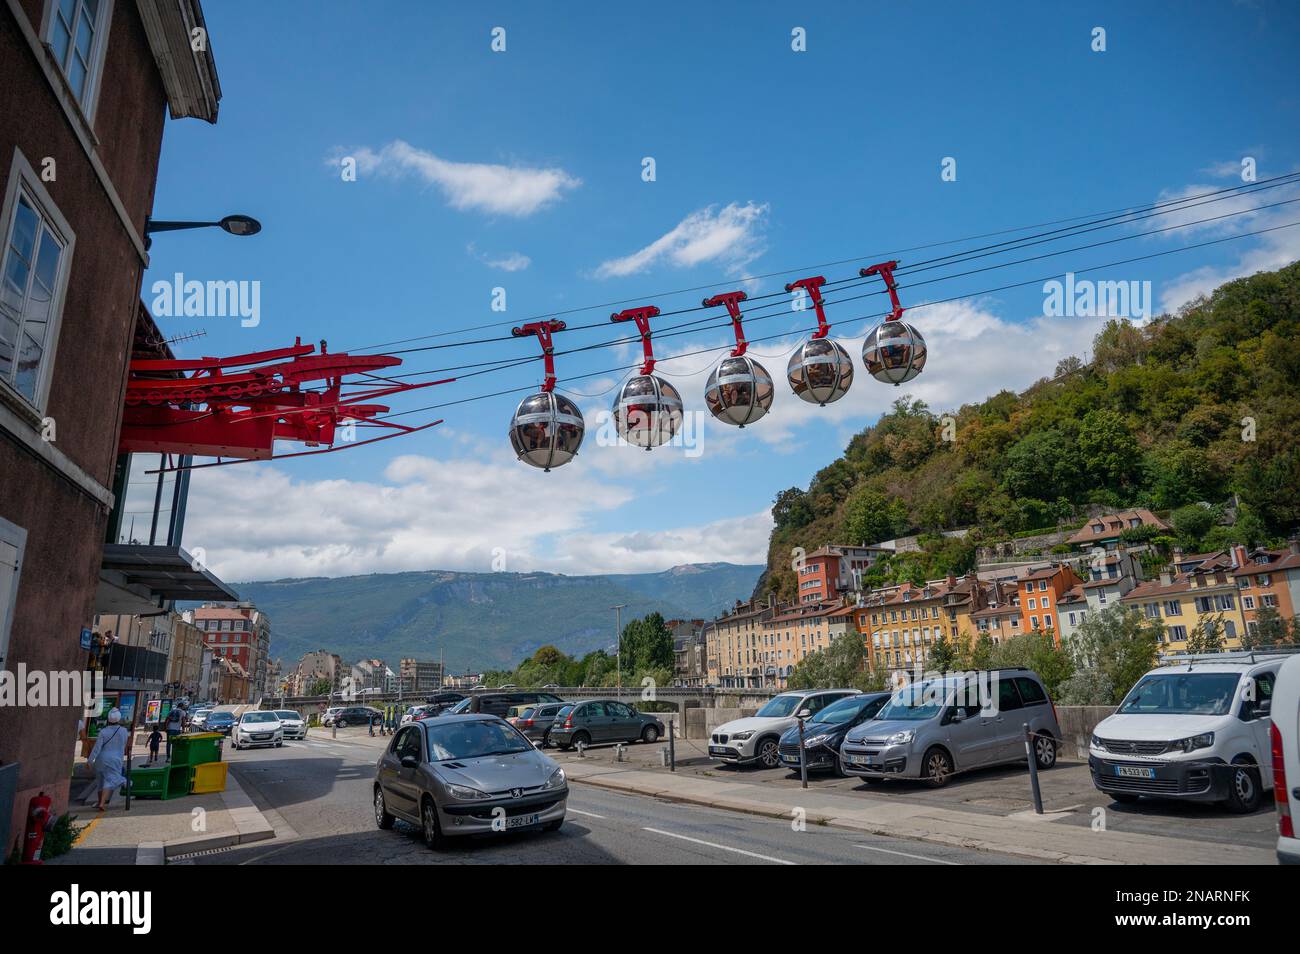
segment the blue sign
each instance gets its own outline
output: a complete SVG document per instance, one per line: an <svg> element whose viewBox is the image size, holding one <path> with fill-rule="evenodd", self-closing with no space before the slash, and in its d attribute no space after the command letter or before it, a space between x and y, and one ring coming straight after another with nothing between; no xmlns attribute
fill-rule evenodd
<svg viewBox="0 0 1300 954"><path fill-rule="evenodd" d="M90 650L92 646L92 631L88 628L82 628L80 636L80 645L83 650Z"/></svg>

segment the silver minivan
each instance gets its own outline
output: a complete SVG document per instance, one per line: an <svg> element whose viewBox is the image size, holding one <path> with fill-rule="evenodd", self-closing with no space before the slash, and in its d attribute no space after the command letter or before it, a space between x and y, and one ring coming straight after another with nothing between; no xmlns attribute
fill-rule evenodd
<svg viewBox="0 0 1300 954"><path fill-rule="evenodd" d="M934 787L943 786L954 773L1025 759L1025 723L1029 724L1034 740L1034 754L1040 770L1055 765L1061 732L1054 708L1039 676L1026 668L962 673L920 680L900 689L871 721L849 731L839 751L842 772L872 781L890 778L922 779Z"/></svg>

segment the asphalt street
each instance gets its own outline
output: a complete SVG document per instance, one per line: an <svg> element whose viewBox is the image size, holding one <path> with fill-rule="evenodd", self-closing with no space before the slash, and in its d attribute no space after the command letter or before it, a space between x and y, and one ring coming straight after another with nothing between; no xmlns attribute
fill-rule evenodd
<svg viewBox="0 0 1300 954"><path fill-rule="evenodd" d="M673 803L572 785L567 819L561 831L517 833L461 839L450 849L438 853L425 848L416 829L399 822L393 831L378 831L372 817L371 798L376 752L373 747L339 740L288 742L281 748L227 753L233 775L277 830L276 840L175 858L170 864L481 864L485 863L636 864L825 864L832 863L947 866L959 864L1024 864L1024 859L915 841L885 838L814 825L796 831L789 821Z"/></svg>

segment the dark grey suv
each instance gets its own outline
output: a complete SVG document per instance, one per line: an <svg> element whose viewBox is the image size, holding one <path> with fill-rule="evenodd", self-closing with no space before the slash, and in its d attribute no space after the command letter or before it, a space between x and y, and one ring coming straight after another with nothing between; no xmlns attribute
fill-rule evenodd
<svg viewBox="0 0 1300 954"><path fill-rule="evenodd" d="M612 699L571 703L571 707L558 711L549 731L550 742L564 751L579 744L586 746L594 744L633 741L638 740L652 744L665 734L664 724L656 715L639 712L626 703Z"/></svg>
<svg viewBox="0 0 1300 954"><path fill-rule="evenodd" d="M427 846L440 849L453 836L532 829L558 830L564 821L568 791L564 771L504 720L488 715L442 715L402 726L379 758L373 792L374 816L379 829L391 829L397 818L419 825Z"/></svg>

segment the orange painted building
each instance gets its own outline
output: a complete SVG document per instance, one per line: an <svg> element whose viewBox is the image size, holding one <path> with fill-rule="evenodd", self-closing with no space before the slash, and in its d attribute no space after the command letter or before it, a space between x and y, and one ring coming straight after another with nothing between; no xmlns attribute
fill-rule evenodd
<svg viewBox="0 0 1300 954"><path fill-rule="evenodd" d="M1293 540L1289 548L1276 550L1258 549L1248 554L1243 546L1235 546L1232 552L1234 568L1232 574L1238 588L1246 630L1251 631L1256 627L1258 610L1266 608L1275 609L1283 620L1289 621L1297 615L1297 608L1300 604L1300 542Z"/></svg>
<svg viewBox="0 0 1300 954"><path fill-rule="evenodd" d="M1043 567L1032 567L1018 578L1017 583L1020 598L1021 632L1030 632L1037 629L1046 632L1051 631L1059 643L1059 632L1057 604L1066 593L1084 582L1068 564L1051 564Z"/></svg>

